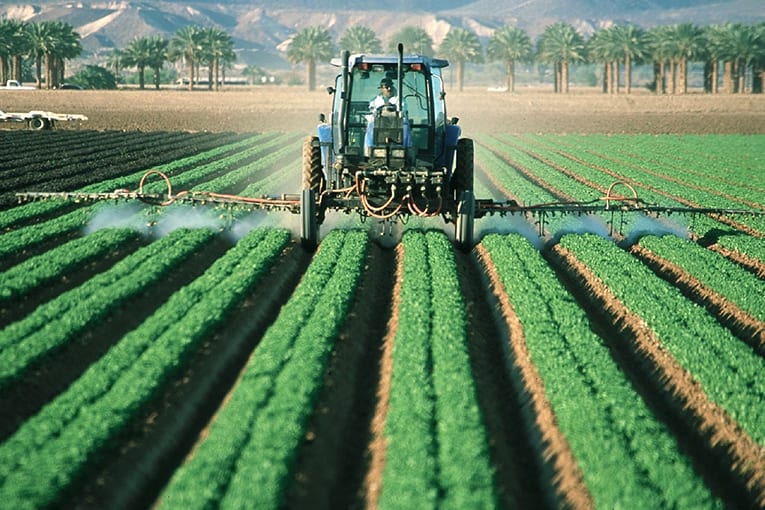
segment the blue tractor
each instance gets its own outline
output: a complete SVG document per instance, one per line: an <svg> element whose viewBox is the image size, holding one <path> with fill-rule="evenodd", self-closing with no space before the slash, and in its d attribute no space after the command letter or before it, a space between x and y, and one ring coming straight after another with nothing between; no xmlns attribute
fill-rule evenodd
<svg viewBox="0 0 765 510"><path fill-rule="evenodd" d="M473 140L462 137L456 118L447 117L442 69L449 65L446 60L417 55L405 55L400 44L397 55L351 55L347 52L331 63L340 68L333 87L327 89L333 98L329 121L322 113L316 135L306 138L303 147L303 180L300 204L301 216L301 242L309 249L315 248L319 238L319 226L323 223L327 211L358 212L364 219L371 218L384 222L405 221L407 216L442 217L444 221L455 225L455 240L460 247L469 250L473 244L473 226L476 206L473 189ZM391 100L382 98L380 88L392 87Z"/></svg>

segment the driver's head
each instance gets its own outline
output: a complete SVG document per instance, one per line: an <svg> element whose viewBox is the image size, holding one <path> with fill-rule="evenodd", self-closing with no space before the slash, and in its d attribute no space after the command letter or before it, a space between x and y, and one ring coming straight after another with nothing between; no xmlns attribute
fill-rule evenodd
<svg viewBox="0 0 765 510"><path fill-rule="evenodd" d="M393 92L393 84L391 78L384 78L380 81L380 85L379 87L381 94L387 97L391 96Z"/></svg>

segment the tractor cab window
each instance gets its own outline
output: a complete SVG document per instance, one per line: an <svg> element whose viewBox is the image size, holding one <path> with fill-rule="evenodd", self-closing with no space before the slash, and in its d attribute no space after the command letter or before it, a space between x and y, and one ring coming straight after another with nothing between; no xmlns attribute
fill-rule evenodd
<svg viewBox="0 0 765 510"><path fill-rule="evenodd" d="M428 83L424 72L419 67L405 66L402 73L401 90L398 90L397 72L396 65L371 64L363 68L355 67L352 71L350 83L350 99L348 113L348 151L357 154L363 154L365 137L368 123L374 120L376 114L375 107L380 101L382 83L390 80L393 86L392 95L396 98L393 102L401 101L402 114L411 131L411 144L419 150L428 150L430 142L430 120L432 113L429 107L428 94Z"/></svg>

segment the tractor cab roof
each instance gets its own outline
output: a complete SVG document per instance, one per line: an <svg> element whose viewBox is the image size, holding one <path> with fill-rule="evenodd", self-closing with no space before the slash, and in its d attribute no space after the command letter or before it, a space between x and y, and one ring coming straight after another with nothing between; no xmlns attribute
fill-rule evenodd
<svg viewBox="0 0 765 510"><path fill-rule="evenodd" d="M351 69L360 64L371 64L396 65L398 62L398 57L395 55L379 55L373 54L369 55L363 54L354 54L349 57L349 68ZM429 68L441 68L449 66L448 60L418 55L405 55L402 62L404 65L421 64ZM330 63L337 67L342 67L342 59L338 58L333 58Z"/></svg>

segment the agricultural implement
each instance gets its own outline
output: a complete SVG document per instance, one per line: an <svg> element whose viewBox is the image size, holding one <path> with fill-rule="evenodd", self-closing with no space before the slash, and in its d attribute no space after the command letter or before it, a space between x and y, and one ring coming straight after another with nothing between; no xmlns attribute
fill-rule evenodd
<svg viewBox="0 0 765 510"><path fill-rule="evenodd" d="M70 121L77 120L82 121L87 120L87 116L79 114L57 113L42 111L31 111L27 113L15 113L5 112L0 110L0 121L9 122L26 122L29 128L36 131L54 128L56 122L63 121Z"/></svg>
<svg viewBox="0 0 765 510"><path fill-rule="evenodd" d="M765 211L711 208L667 207L644 202L627 183L615 182L602 198L586 202L567 201L524 206L516 202L474 198L473 140L462 137L457 118L447 118L442 69L449 65L446 60L416 55L403 56L403 47L399 44L397 56L351 55L347 52L331 63L340 69L333 86L327 89L333 98L330 122L321 114L316 134L303 141L302 188L299 194L253 197L198 191L173 193L170 178L155 169L147 172L141 180L137 191L123 190L101 193L32 193L17 193L19 200L64 199L78 201L113 200L137 200L161 206L177 203L285 211L301 215L300 241L307 249L314 249L319 241L319 229L329 211L359 214L362 220L373 218L387 224L413 217L441 217L445 223L454 225L455 241L460 248L468 250L474 245L474 220L489 215L521 215L535 219L542 237L550 215L608 214L612 233L624 225L624 215L637 212L654 216L676 214L765 215ZM165 181L166 193L149 193L144 191L145 180L155 174ZM621 185L628 189L628 194L619 194L614 189ZM383 85L391 91L384 96Z"/></svg>

